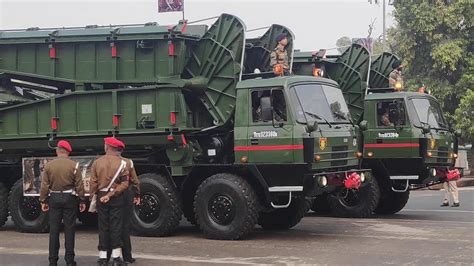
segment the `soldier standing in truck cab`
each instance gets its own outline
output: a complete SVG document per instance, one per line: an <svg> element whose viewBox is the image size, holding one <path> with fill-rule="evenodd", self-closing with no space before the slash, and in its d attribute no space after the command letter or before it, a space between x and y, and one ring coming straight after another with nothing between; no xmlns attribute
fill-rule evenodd
<svg viewBox="0 0 474 266"><path fill-rule="evenodd" d="M113 137L104 138L105 146L104 144L105 155L97 159L93 164L91 170L90 192L91 202L94 198L96 194L97 204L99 235L99 243L98 247L99 251L99 265L108 265L107 260L107 251L111 249L111 256L113 260L113 265L127 265L121 258L122 254L122 244L123 210L125 203L123 192L127 190L129 185L129 172L124 161L120 155L122 151L125 147L124 143Z"/></svg>
<svg viewBox="0 0 474 266"><path fill-rule="evenodd" d="M389 75L389 86L390 88L394 88L398 91L401 91L403 88L404 83L403 85L402 68L401 61L397 60L392 63L392 71Z"/></svg>
<svg viewBox="0 0 474 266"><path fill-rule="evenodd" d="M270 56L271 60L270 61L270 65L272 68L275 75L277 75L281 76L289 73L290 72L289 61L288 53L286 47L288 44L288 39L287 35L282 33L278 35L276 39L277 43L276 47L272 52Z"/></svg>
<svg viewBox="0 0 474 266"><path fill-rule="evenodd" d="M84 193L85 193L81 174L78 163L68 158L73 149L67 141L62 140L58 142L56 150L57 158L45 165L42 178L40 193L40 199L42 211L49 212L49 224L50 228L49 237L49 265L57 265L59 248L60 246L59 237L61 222L64 224L65 240L65 258L67 265L76 265L74 259L75 255L74 251L75 239L75 226L77 215L78 200L76 195L80 197L81 202L79 205L80 212L84 212L86 208Z"/></svg>

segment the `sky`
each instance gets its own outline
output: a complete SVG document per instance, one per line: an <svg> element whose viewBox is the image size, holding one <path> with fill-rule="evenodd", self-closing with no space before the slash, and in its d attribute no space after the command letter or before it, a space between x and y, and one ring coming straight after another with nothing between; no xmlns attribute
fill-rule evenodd
<svg viewBox="0 0 474 266"><path fill-rule="evenodd" d="M367 37L369 25L375 18L375 28L371 37L378 38L382 33L382 5L370 4L368 0L220 0L185 0L185 17L189 22L197 20L216 16L222 13L227 13L235 15L242 19L246 25L247 30L270 26L272 24L281 24L291 29L295 35L295 48L308 51L314 51L325 48L334 48L338 37L347 36L352 38ZM36 27L40 28L96 25L108 25L144 23L154 21L161 25L176 24L182 17L182 13L158 13L157 0L7 0L0 0L0 30ZM392 14L393 6L387 6L387 28L394 24ZM249 33L247 37L254 37L264 34L264 30Z"/></svg>

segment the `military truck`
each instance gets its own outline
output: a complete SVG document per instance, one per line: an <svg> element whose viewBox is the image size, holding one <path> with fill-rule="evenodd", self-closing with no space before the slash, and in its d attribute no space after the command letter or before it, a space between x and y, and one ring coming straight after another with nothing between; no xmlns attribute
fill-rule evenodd
<svg viewBox="0 0 474 266"><path fill-rule="evenodd" d="M265 62L276 43L274 37L283 32L287 33L292 44L293 34L283 26L273 25L262 37L246 40L244 23L235 16L223 14L209 27L182 21L176 26L162 26L155 24L102 27L15 30L0 32L0 69L6 105L0 109L1 209L1 223L6 219L6 196L9 190L8 209L17 229L28 232L43 232L47 230L47 214L40 211L37 197L24 191L26 176L40 176L41 165L51 156L58 140L67 139L72 144L75 156L96 156L102 153L104 136L117 136L127 144L125 156L133 158L141 181L141 204L134 209L132 220L133 229L138 235L163 236L172 234L177 228L182 215L195 224L211 239L240 239L250 233L256 224L268 229L288 229L297 224L309 209L308 198L325 193L338 194L340 190L356 189L371 180L370 171L359 168L359 161L355 154L358 143L356 129L346 117L349 111L337 83L329 79L304 76L271 77ZM291 45L288 51L292 61L293 50ZM261 69L260 74L255 74L257 68Z"/></svg>
<svg viewBox="0 0 474 266"><path fill-rule="evenodd" d="M352 117L361 129L360 155L362 159L362 167L371 169L376 181L371 183L372 186L379 186L380 198L375 213L382 214L393 214L403 209L409 198L410 190L437 184L445 181L451 172L450 178L457 175L454 167L458 149L457 137L460 132L455 132L444 118L439 102L436 98L423 92L399 91L389 87L388 77L392 69L391 65L398 58L390 53L384 53L372 60L368 51L362 45L354 44L340 55L327 56L325 50L314 52L295 52L293 72L302 75L318 75L332 79L340 85ZM314 210L322 212L332 211L335 215L341 215L340 206L335 207L334 202L339 200L330 195L324 195L316 198L313 206ZM367 192L360 190L355 198L354 206L359 198L367 198ZM350 204L344 208L354 208Z"/></svg>

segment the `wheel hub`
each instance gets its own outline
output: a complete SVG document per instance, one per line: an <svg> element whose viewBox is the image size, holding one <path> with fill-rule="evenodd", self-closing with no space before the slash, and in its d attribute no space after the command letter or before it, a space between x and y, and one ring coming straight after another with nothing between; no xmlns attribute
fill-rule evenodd
<svg viewBox="0 0 474 266"><path fill-rule="evenodd" d="M139 206L138 207L138 216L143 222L147 223L151 223L157 219L159 217L160 213L160 203L158 198L157 195L151 194L152 193L147 193L141 196L141 202Z"/></svg>
<svg viewBox="0 0 474 266"><path fill-rule="evenodd" d="M209 213L212 219L217 223L221 225L226 225L230 224L233 220L235 216L235 209L234 204L231 198L226 195L221 195L219 194L212 197L209 201Z"/></svg>
<svg viewBox="0 0 474 266"><path fill-rule="evenodd" d="M25 220L32 221L36 220L41 214L40 205L38 198L34 197L22 197L22 199L20 203L20 209L21 215Z"/></svg>

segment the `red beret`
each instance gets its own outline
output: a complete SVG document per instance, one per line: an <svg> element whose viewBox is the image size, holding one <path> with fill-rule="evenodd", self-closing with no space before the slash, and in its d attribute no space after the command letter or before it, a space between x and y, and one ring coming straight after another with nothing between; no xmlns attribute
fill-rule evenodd
<svg viewBox="0 0 474 266"><path fill-rule="evenodd" d="M62 140L58 142L57 146L58 148L62 148L69 152L72 152L72 148L70 144L66 141L64 140Z"/></svg>
<svg viewBox="0 0 474 266"><path fill-rule="evenodd" d="M113 147L120 148L125 148L125 144L121 141L113 137L106 137L108 138L104 138L104 140L105 144L106 144Z"/></svg>

